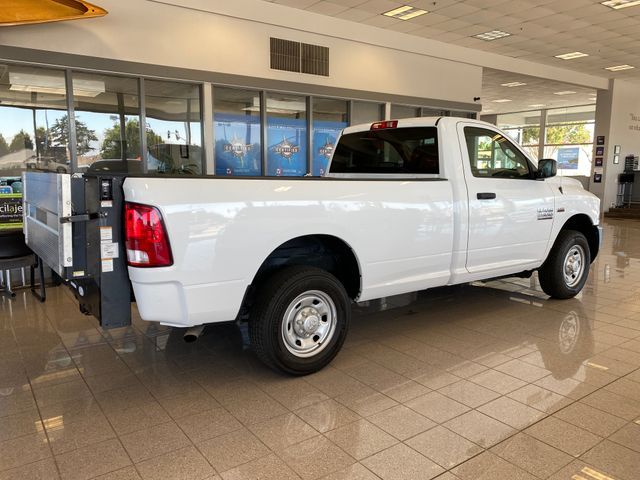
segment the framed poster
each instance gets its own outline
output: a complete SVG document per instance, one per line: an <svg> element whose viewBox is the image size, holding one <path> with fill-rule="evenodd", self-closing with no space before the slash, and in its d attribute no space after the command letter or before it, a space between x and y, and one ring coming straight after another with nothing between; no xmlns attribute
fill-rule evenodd
<svg viewBox="0 0 640 480"><path fill-rule="evenodd" d="M603 156L604 154L604 147L599 146L601 147L596 147L596 156Z"/></svg>
<svg viewBox="0 0 640 480"><path fill-rule="evenodd" d="M601 183L602 181L602 174L600 173L595 173L594 176L594 183Z"/></svg>
<svg viewBox="0 0 640 480"><path fill-rule="evenodd" d="M614 148L614 154L619 154L621 150L621 146L619 145L615 145Z"/></svg>
<svg viewBox="0 0 640 480"><path fill-rule="evenodd" d="M597 136L596 139L596 145L604 145L605 143L605 136Z"/></svg>
<svg viewBox="0 0 640 480"><path fill-rule="evenodd" d="M603 159L602 157L599 157L595 158L595 166L598 167L602 167L603 165Z"/></svg>

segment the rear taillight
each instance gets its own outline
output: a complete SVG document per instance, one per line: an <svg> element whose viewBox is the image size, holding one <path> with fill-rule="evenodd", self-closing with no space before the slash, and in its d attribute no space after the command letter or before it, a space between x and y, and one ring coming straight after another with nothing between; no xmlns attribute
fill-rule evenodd
<svg viewBox="0 0 640 480"><path fill-rule="evenodd" d="M126 202L125 207L125 233L128 264L135 267L162 267L172 265L173 261L168 238L160 211L156 207Z"/></svg>
<svg viewBox="0 0 640 480"><path fill-rule="evenodd" d="M389 120L391 121L386 121L376 122L372 124L370 129L373 130L389 129L396 128L398 123L397 120Z"/></svg>

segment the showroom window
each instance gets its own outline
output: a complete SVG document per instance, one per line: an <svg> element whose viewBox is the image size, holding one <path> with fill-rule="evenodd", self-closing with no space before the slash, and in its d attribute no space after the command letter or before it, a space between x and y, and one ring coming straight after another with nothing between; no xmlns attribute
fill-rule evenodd
<svg viewBox="0 0 640 480"><path fill-rule="evenodd" d="M494 131L475 127L465 127L464 130L471 170L474 177L526 179L531 179L531 172L529 163L525 156L504 136Z"/></svg>
<svg viewBox="0 0 640 480"><path fill-rule="evenodd" d="M33 67L2 65L0 69L0 131L0 175L5 186L16 183L12 189L21 189L19 178L22 172L29 169L65 172L70 171L70 157L68 149L68 124L65 76L64 71Z"/></svg>
<svg viewBox="0 0 640 480"><path fill-rule="evenodd" d="M176 174L199 174L203 172L202 130L200 104L200 85L178 82L173 82L153 80L144 80L148 172L153 173Z"/></svg>
<svg viewBox="0 0 640 480"><path fill-rule="evenodd" d="M351 107L351 125L355 125L379 121L384 119L384 104L361 101L353 101Z"/></svg>
<svg viewBox="0 0 640 480"><path fill-rule="evenodd" d="M313 109L313 129L312 142L313 146L312 159L312 174L315 176L325 175L328 162L334 150L337 138L341 131L348 126L348 102L344 100L323 98L314 97L312 101Z"/></svg>
<svg viewBox="0 0 640 480"><path fill-rule="evenodd" d="M545 133L544 158L552 158L557 160L558 171L565 176L589 176L591 171L594 137L595 115L595 106L588 106L548 110Z"/></svg>
<svg viewBox="0 0 640 480"><path fill-rule="evenodd" d="M515 141L520 144L528 155L534 160L538 160L541 128L541 111L532 111L530 112L525 112L501 115L498 115L498 127L502 129Z"/></svg>
<svg viewBox="0 0 640 480"><path fill-rule="evenodd" d="M267 168L266 175L271 176L304 176L307 172L307 132L306 109L306 97L286 94L268 93L266 107L267 119Z"/></svg>
<svg viewBox="0 0 640 480"><path fill-rule="evenodd" d="M143 172L142 164L138 85L138 79L132 78L74 72L72 81L75 117L76 147L79 171ZM147 142L154 142L153 132L147 132Z"/></svg>
<svg viewBox="0 0 640 480"><path fill-rule="evenodd" d="M421 108L414 106L410 106L391 104L391 118L393 119L412 118L421 116Z"/></svg>
<svg viewBox="0 0 640 480"><path fill-rule="evenodd" d="M216 175L260 176L262 172L261 132L260 113L260 92L255 91L220 87L214 87L214 126Z"/></svg>

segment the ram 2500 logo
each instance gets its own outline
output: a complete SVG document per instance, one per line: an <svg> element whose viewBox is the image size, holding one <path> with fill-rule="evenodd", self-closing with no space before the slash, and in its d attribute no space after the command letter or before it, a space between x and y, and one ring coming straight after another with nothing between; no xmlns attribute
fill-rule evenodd
<svg viewBox="0 0 640 480"><path fill-rule="evenodd" d="M554 215L554 209L551 207L542 207L537 209L537 219L539 220L552 219Z"/></svg>
<svg viewBox="0 0 640 480"><path fill-rule="evenodd" d="M291 160L292 156L300 151L300 147L290 142L285 138L283 136L283 141L273 147L273 151L281 156L287 160Z"/></svg>

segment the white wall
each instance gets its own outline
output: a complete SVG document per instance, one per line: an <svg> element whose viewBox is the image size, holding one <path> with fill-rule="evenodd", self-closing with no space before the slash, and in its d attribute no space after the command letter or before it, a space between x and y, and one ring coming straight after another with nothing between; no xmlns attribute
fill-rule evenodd
<svg viewBox="0 0 640 480"><path fill-rule="evenodd" d="M596 110L596 128L595 135L605 135L605 150L603 183L597 184L592 182L590 190L601 198L604 211L608 211L612 203L616 201L618 185L618 174L624 171L624 158L630 154L640 155L640 120L634 121L632 116L640 119L640 85L618 80L612 80L609 91L599 91ZM620 164L613 164L614 145L621 145ZM634 189L640 188L640 185L634 185Z"/></svg>
<svg viewBox="0 0 640 480"><path fill-rule="evenodd" d="M234 16L144 0L100 0L99 4L110 12L103 18L37 25L3 28L0 32L0 44L42 50L153 64L270 79L299 82L380 93L473 103L473 97L481 95L482 67L368 43L314 33ZM269 40L271 36L327 46L330 50L331 74L329 78L271 70L269 66ZM274 10L286 8L290 23L309 26L312 20L316 29L322 29L321 22L329 22L336 19L253 0L237 0L233 2L214 1L192 2L208 9L226 9L235 5L240 12L249 11L255 14L273 14ZM364 28L385 45L382 36L396 33L339 20L344 24ZM55 53L50 57L55 64Z"/></svg>

